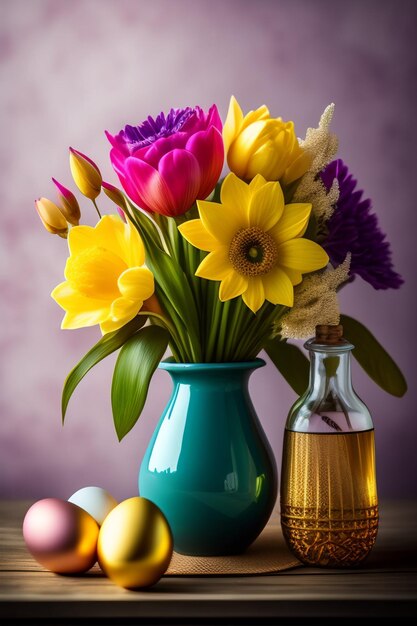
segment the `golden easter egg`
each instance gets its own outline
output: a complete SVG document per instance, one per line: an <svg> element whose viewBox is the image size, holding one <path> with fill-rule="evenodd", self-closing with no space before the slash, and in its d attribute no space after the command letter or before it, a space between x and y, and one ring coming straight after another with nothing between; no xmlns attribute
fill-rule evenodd
<svg viewBox="0 0 417 626"><path fill-rule="evenodd" d="M28 549L34 558L43 566L53 572L63 574L75 574L84 572L90 569L96 562L96 550L99 527L95 520L84 510L72 503L55 498L48 498L39 501L32 505L26 514L23 524L23 535Z"/></svg>
<svg viewBox="0 0 417 626"><path fill-rule="evenodd" d="M149 500L141 497L133 497L122 502L109 513L100 529L97 550L99 564L105 574L119 586L127 588L139 588L148 587L156 583L168 568L173 553L173 541L171 531L167 521L160 509Z"/></svg>

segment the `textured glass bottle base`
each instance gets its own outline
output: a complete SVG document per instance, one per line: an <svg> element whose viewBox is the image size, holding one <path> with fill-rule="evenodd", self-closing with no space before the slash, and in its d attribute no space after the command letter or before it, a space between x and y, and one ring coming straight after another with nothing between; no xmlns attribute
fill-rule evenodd
<svg viewBox="0 0 417 626"><path fill-rule="evenodd" d="M286 430L284 441L281 492L281 523L284 536L292 553L306 564L327 567L347 567L357 565L366 558L375 543L378 527L378 506L375 471L374 430L352 433L337 433L327 434L303 433Z"/></svg>

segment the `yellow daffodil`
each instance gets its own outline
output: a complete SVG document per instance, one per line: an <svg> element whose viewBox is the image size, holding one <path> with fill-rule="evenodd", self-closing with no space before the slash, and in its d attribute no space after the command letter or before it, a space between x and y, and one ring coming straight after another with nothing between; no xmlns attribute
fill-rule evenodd
<svg viewBox="0 0 417 626"><path fill-rule="evenodd" d="M119 216L109 215L103 217L95 227L85 226L77 226L71 229L68 238L70 254L65 267L65 275L66 281L58 285L51 294L57 303L66 311L61 328L72 329L100 324L103 333L118 329L135 317L142 307L144 301L151 297L154 291L154 281L153 274L143 266L145 259L145 250L138 232L130 223L123 223Z"/></svg>
<svg viewBox="0 0 417 626"><path fill-rule="evenodd" d="M244 116L241 108L233 95L230 101L228 113L223 129L223 139L229 169L242 179L250 180L260 173L267 181L275 181L279 180L285 184L289 184L299 178L307 171L310 164L310 156L299 145L294 129L293 121L285 122L280 118L271 118L268 108L264 105Z"/></svg>
<svg viewBox="0 0 417 626"><path fill-rule="evenodd" d="M265 301L292 307L294 294L293 286L302 282L302 274L320 269L328 263L328 256L317 243L302 238L306 228L311 210L311 204L284 204L284 197L279 182L268 182L259 174L247 185L231 172L224 180L221 190L221 203L202 201L197 201L200 218L186 222L179 227L182 234L193 246L209 252L198 267L196 275L211 280L221 281L219 295L221 301L226 301L241 295L246 304L255 314Z"/></svg>

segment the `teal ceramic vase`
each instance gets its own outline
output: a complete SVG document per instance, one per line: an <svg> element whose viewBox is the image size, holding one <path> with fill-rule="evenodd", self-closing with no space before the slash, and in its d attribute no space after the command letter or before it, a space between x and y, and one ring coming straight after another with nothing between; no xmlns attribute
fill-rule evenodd
<svg viewBox="0 0 417 626"><path fill-rule="evenodd" d="M139 474L139 494L155 503L165 515L173 532L175 550L183 554L198 556L237 554L242 552L255 540L266 524L272 511L277 496L277 473L274 457L250 399L248 388L249 377L254 370L266 364L260 359L251 362L186 364L164 361L159 366L170 373L174 386L171 397L154 433L144 457Z"/></svg>

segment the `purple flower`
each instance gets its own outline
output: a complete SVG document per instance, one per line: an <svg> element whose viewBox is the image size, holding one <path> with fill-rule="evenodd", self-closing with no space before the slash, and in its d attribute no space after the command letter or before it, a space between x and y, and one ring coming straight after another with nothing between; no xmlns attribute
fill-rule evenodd
<svg viewBox="0 0 417 626"><path fill-rule="evenodd" d="M400 275L394 271L392 262L390 245L386 240L386 235L380 230L377 217L371 210L371 199L362 199L363 190L356 190L357 182L349 172L347 166L339 159L331 163L319 174L328 192L334 179L338 179L339 187L339 197L334 212L326 224L328 231L324 240L321 244L328 254L333 265L338 267L344 260L347 253L351 253L350 276L359 275L376 289L399 288L404 281Z"/></svg>

